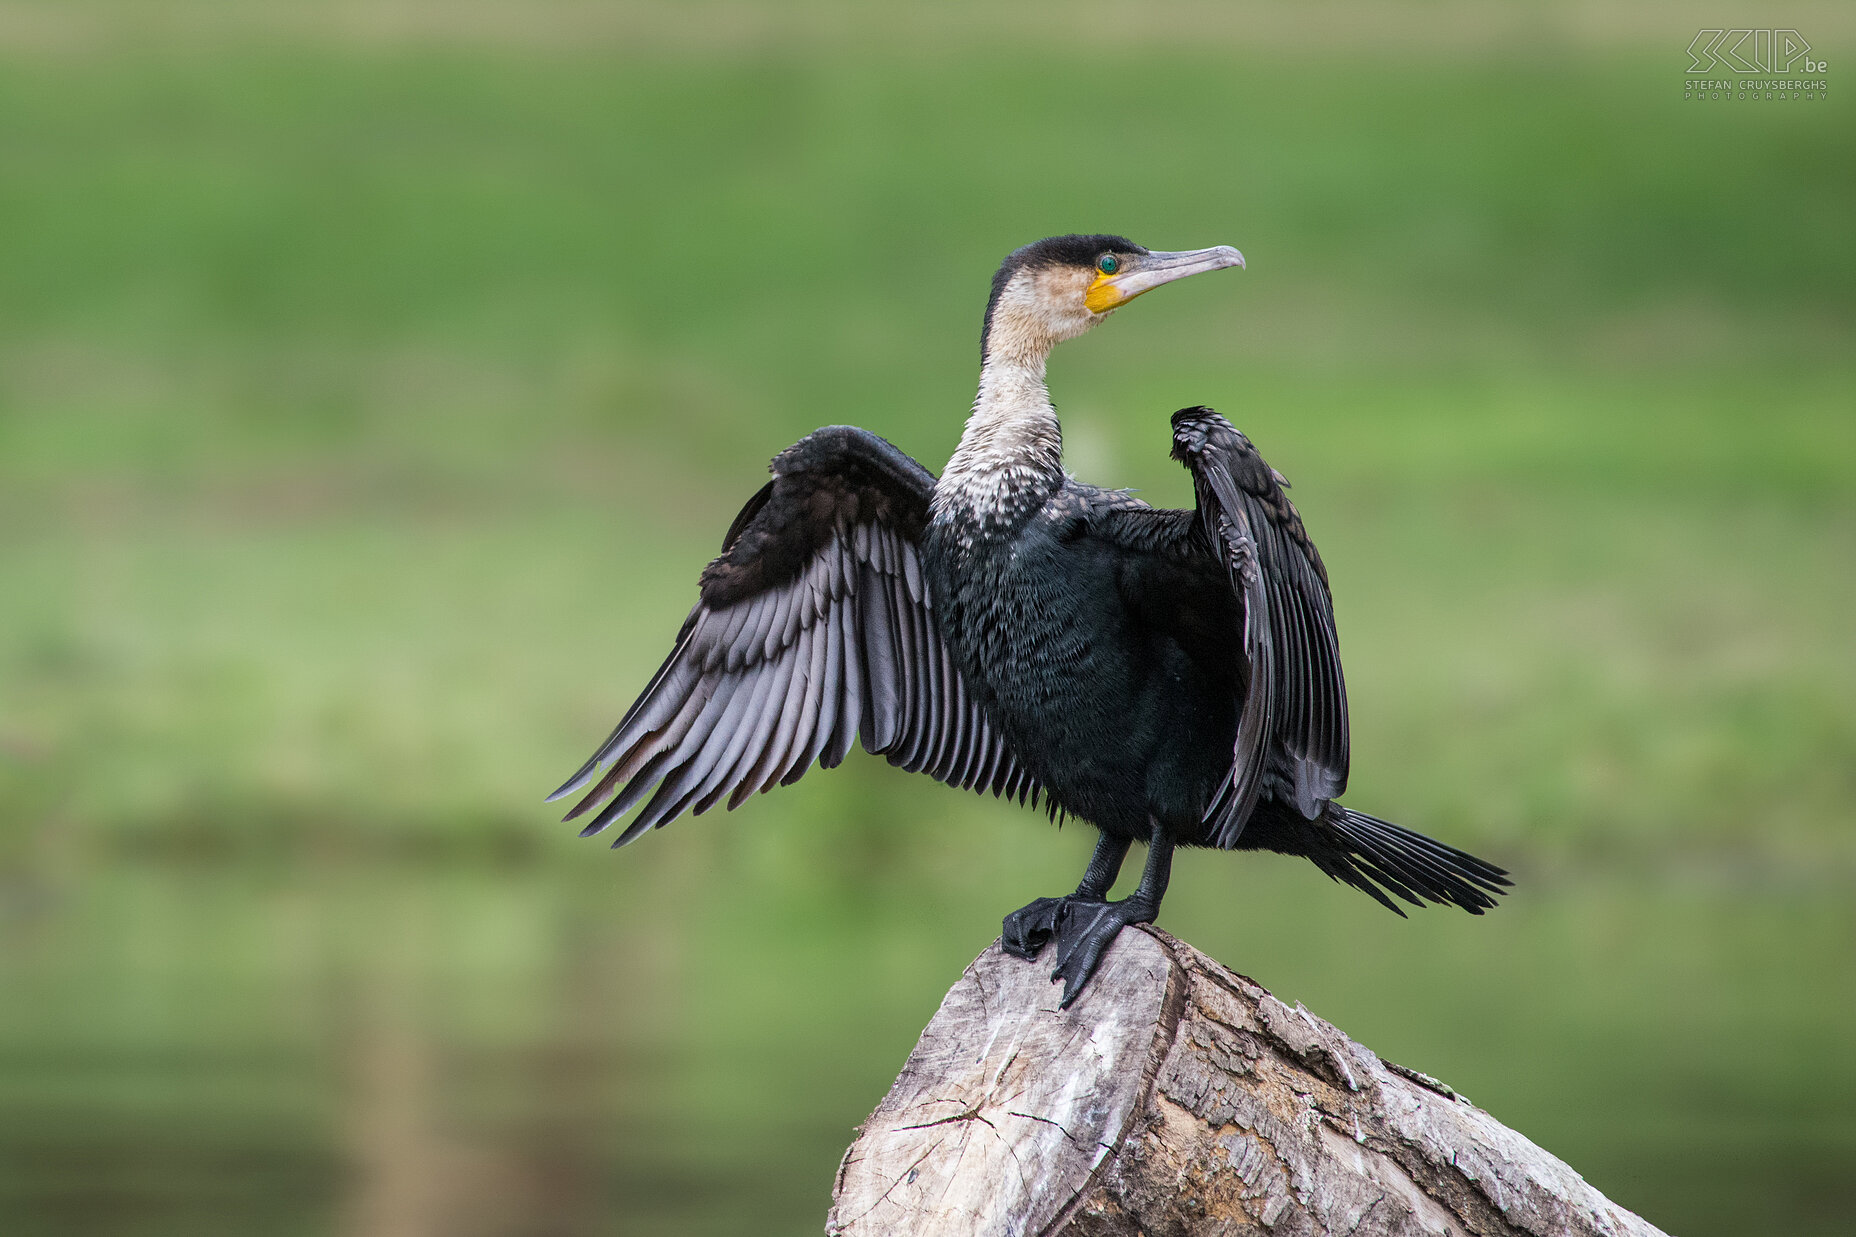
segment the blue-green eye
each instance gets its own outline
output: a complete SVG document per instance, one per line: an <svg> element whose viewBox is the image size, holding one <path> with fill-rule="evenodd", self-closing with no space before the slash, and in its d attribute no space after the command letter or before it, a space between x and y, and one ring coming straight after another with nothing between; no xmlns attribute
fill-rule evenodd
<svg viewBox="0 0 1856 1237"><path fill-rule="evenodd" d="M1100 272L1106 275L1113 275L1119 268L1119 261L1113 254L1105 254L1098 258L1097 267Z"/></svg>

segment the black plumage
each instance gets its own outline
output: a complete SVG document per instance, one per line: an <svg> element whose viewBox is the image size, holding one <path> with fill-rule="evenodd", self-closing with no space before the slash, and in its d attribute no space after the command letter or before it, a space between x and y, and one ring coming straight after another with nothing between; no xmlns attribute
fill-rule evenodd
<svg viewBox="0 0 1856 1237"><path fill-rule="evenodd" d="M556 796L581 788L607 762L612 766L567 817L573 819L613 795L582 835L600 832L657 790L613 844L621 846L688 809L699 815L726 796L731 809L755 791L796 781L814 762L835 768L860 733L866 749L951 784L1025 797L1032 785L960 680L935 619L921 565L920 544L935 477L887 442L852 426L815 431L773 461L774 478L747 504L701 581L701 599L685 621L673 651L608 739Z"/></svg>
<svg viewBox="0 0 1856 1237"><path fill-rule="evenodd" d="M1043 355L1148 288L1195 271L1242 263L1232 249L1156 255L1116 236L1060 237L1015 252L999 270L987 308L982 386L966 436L942 481L879 436L847 426L819 430L774 458L771 479L737 517L668 658L605 743L554 797L592 785L567 818L600 808L582 832L596 834L642 803L614 846L677 817L794 781L815 763L835 767L856 740L896 765L952 785L1035 802L1094 823L1103 837L1075 895L1039 899L1006 919L1004 945L1029 958L1054 936L1065 1004L1075 999L1119 927L1157 915L1175 845L1296 853L1384 904L1446 902L1480 914L1508 883L1503 871L1454 848L1339 805L1350 766L1346 696L1326 571L1279 476L1229 422L1202 406L1173 414L1173 454L1194 477L1196 510L1167 511L1072 480L1060 469L1056 420L1043 389ZM1131 841L1148 844L1140 888L1119 903L1105 900Z"/></svg>

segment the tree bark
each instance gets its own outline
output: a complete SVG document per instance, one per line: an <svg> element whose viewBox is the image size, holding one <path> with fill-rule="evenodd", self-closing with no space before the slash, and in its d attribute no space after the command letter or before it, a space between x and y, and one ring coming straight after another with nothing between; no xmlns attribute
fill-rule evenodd
<svg viewBox="0 0 1856 1237"><path fill-rule="evenodd" d="M834 1237L1153 1237L1346 1234L1361 1237L1451 1234L1604 1237L1661 1237L1659 1230L1604 1198L1570 1168L1433 1079L1383 1060L1333 1027L1163 932L1124 929L1076 1005L1060 1011L1046 958L1030 964L989 946L948 993L894 1085L842 1159L826 1231Z"/></svg>

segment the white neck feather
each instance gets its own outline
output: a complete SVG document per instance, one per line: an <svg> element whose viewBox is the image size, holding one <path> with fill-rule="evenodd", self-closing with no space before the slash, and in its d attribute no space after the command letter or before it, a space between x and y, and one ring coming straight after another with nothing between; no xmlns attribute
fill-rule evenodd
<svg viewBox="0 0 1856 1237"><path fill-rule="evenodd" d="M965 515L983 522L1010 521L1029 498L1040 502L1062 478L1062 444L1060 426L1046 386L1044 355L1002 354L990 350L981 375L978 393L959 445L936 488L934 503L937 514Z"/></svg>
<svg viewBox="0 0 1856 1237"><path fill-rule="evenodd" d="M1093 271L1072 267L1048 266L1019 270L996 298L989 315L979 390L959 446L934 492L935 518L954 520L979 529L1011 527L1044 502L1063 483L1061 430L1045 382L1045 362L1056 343L1082 334L1105 316L1087 310L1085 292Z"/></svg>

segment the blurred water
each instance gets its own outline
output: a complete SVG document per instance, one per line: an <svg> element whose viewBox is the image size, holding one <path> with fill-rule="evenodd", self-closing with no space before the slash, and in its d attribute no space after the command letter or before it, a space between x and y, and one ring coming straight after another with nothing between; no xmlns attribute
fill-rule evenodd
<svg viewBox="0 0 1856 1237"><path fill-rule="evenodd" d="M1072 829L1058 843L1024 820L996 875L966 883L908 864L814 882L768 872L750 842L685 835L658 849L511 865L255 869L158 861L109 864L72 883L9 888L0 981L0 1209L8 1234L290 1233L385 1237L419 1234L800 1234L820 1231L837 1156L887 1085L947 985L993 934L1011 881L1029 898L1087 843ZM1856 917L1845 892L1534 882L1486 920L1432 911L1405 925L1289 860L1187 855L1164 924L1336 1022L1388 1057L1437 1074L1569 1161L1616 1199L1679 1234L1841 1233L1856 1199L1856 1065L1846 1051Z"/></svg>
<svg viewBox="0 0 1856 1237"><path fill-rule="evenodd" d="M0 25L0 1234L679 1235L818 1232L836 1160L949 985L1011 907L1074 883L1089 839L854 761L725 819L686 823L615 858L543 823L535 798L576 763L663 654L704 559L774 452L821 423L859 422L938 466L968 406L986 278L1007 248L1052 230L1111 228L1163 247L1236 242L1252 261L1241 282L1172 289L1061 356L1052 376L1084 477L1189 502L1164 434L1170 408L1213 401L1285 469L1334 574L1353 702L1356 802L1521 868L1516 896L1484 921L1436 910L1404 923L1293 860L1185 857L1161 923L1391 1057L1444 1078L1674 1233L1844 1233L1856 1208L1856 850L1852 850L1856 485L1851 102L1697 109L1678 100L1684 45L1713 16L1540 7L1465 27L1456 8L1106 7L1091 20L991 4L951 17L810 5L400 4L375 25L357 4L24 0ZM1821 50L1849 32L1823 11L1806 33Z"/></svg>

